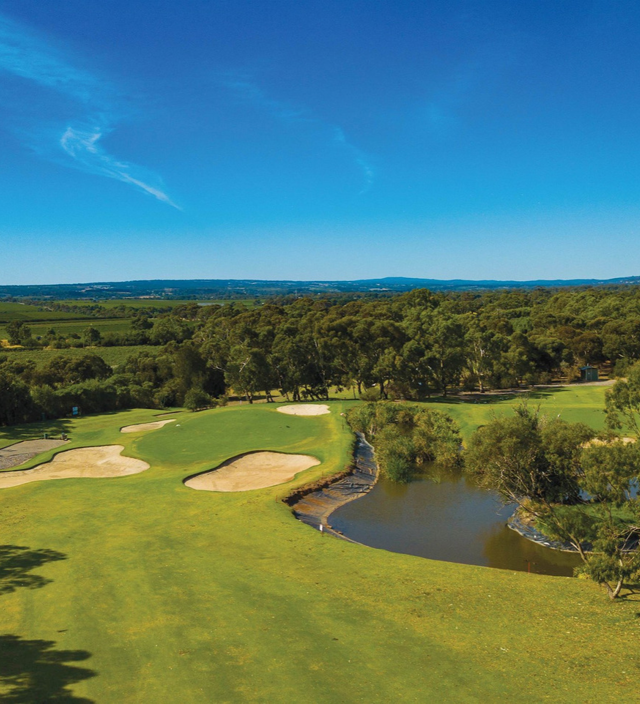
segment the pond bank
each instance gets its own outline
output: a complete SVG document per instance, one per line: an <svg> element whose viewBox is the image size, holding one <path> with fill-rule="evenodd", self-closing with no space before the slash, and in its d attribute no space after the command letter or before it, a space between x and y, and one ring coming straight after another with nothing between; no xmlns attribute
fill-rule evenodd
<svg viewBox="0 0 640 704"><path fill-rule="evenodd" d="M525 522L516 513L508 519L507 524L509 528L528 540L548 548L564 552L568 552L578 554L577 549L569 543L552 539Z"/></svg>
<svg viewBox="0 0 640 704"><path fill-rule="evenodd" d="M374 455L374 448L369 444L361 433L356 433L357 438L354 450L353 466L345 472L337 474L321 486L306 493L297 493L291 496L287 502L293 509L294 515L302 522L318 530L322 527L323 531L340 538L354 542L329 524L328 520L332 512L344 505L367 494L374 486L378 477L378 469Z"/></svg>

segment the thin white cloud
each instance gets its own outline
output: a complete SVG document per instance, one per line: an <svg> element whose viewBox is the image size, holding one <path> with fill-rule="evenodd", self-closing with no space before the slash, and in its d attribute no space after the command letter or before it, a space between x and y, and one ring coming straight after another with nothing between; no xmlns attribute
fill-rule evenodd
<svg viewBox="0 0 640 704"><path fill-rule="evenodd" d="M105 133L98 127L92 128L80 128L68 126L60 140L60 145L66 154L74 159L77 167L87 172L115 179L133 186L176 208L180 209L159 186L153 186L148 182L149 176L142 174L139 166L117 160L103 150L98 143Z"/></svg>
<svg viewBox="0 0 640 704"><path fill-rule="evenodd" d="M108 154L97 142L113 129L113 125L123 112L124 101L108 82L76 66L58 49L29 30L0 14L0 70L56 92L67 100L77 113L79 102L85 114L81 122L96 125L90 128L77 126L81 121L75 119L58 128L58 139L43 147L42 138L49 139L52 131L49 125L40 127L41 138L30 144L41 154L46 154L58 161L60 153L67 157L62 163L86 172L114 179L129 185L171 206L178 208L163 189L159 177L135 165L121 161ZM28 130L21 127L20 133L32 135L39 130L32 128Z"/></svg>
<svg viewBox="0 0 640 704"><path fill-rule="evenodd" d="M267 112L273 117L288 124L297 123L313 123L321 125L333 134L332 141L340 147L350 153L363 175L364 183L363 188L359 191L359 195L366 193L373 185L375 178L375 172L366 154L348 140L343 129L338 126L332 125L313 114L310 110L271 98L257 85L244 77L228 75L221 80L222 85L233 91L239 98L248 103L256 105Z"/></svg>

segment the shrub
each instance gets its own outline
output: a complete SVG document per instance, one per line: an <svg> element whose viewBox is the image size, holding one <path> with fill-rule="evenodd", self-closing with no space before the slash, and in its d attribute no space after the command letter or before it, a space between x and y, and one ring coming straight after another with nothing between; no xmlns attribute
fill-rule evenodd
<svg viewBox="0 0 640 704"><path fill-rule="evenodd" d="M202 388L192 388L187 393L184 400L185 407L194 412L212 406L212 399Z"/></svg>

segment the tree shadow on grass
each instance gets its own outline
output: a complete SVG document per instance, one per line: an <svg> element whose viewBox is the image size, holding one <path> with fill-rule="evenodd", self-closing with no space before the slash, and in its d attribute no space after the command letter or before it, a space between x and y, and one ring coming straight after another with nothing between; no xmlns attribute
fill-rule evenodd
<svg viewBox="0 0 640 704"><path fill-rule="evenodd" d="M41 421L15 426L9 426L5 428L0 428L0 439L4 440L9 439L14 442L38 439L42 438L45 432L51 437L55 437L59 436L63 433L70 434L73 429L72 419L58 419L52 420Z"/></svg>
<svg viewBox="0 0 640 704"><path fill-rule="evenodd" d="M54 650L55 642L42 640L27 640L15 635L0 635L0 700L6 704L37 704L47 702L57 702L69 704L91 704L92 700L74 696L68 687L73 684L94 677L97 673L89 669L68 664L87 660L92 654L83 650Z"/></svg>
<svg viewBox="0 0 640 704"><path fill-rule="evenodd" d="M622 592L618 598L619 601L630 602L640 602L640 583L625 583L624 587Z"/></svg>
<svg viewBox="0 0 640 704"><path fill-rule="evenodd" d="M70 685L97 676L94 670L67 664L87 660L92 654L83 650L55 650L56 641L38 640L26 640L17 634L0 635L0 701L9 704L38 704L48 702L57 702L69 704L92 704L92 700L77 697L68 689ZM0 595L12 593L20 588L40 589L53 581L30 572L47 563L68 559L64 553L47 549L31 549L27 547L14 545L0 545Z"/></svg>
<svg viewBox="0 0 640 704"><path fill-rule="evenodd" d="M31 571L49 562L58 561L68 559L65 554L54 550L44 549L29 549L28 547L12 545L0 545L0 595L14 592L19 588L38 589L53 581L39 575L31 574Z"/></svg>

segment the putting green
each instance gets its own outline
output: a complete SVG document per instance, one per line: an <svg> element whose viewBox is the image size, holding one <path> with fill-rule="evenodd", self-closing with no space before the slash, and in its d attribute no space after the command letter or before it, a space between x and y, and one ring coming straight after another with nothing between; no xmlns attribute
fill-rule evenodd
<svg viewBox="0 0 640 704"><path fill-rule="evenodd" d="M122 443L125 454L150 463L150 470L117 480L37 482L0 493L0 634L0 694L17 701L124 702L485 702L511 697L516 701L615 701L634 699L637 685L637 604L631 600L611 604L592 582L529 575L426 560L372 549L323 536L297 521L278 498L295 486L342 469L349 457L351 438L340 415L347 403L331 403L331 414L309 418L286 416L265 405L233 407L177 416L175 422L154 433L122 435L120 427L155 420L154 411L126 412L65 422L73 447ZM311 455L323 461L286 485L245 493L194 492L182 484L184 477L215 467L227 458L255 450ZM0 444L42 433L42 425L1 431ZM571 404L565 395L564 413L591 414L590 401L577 392ZM472 405L451 404L471 428L479 416ZM561 393L542 400L550 409L559 406Z"/></svg>

